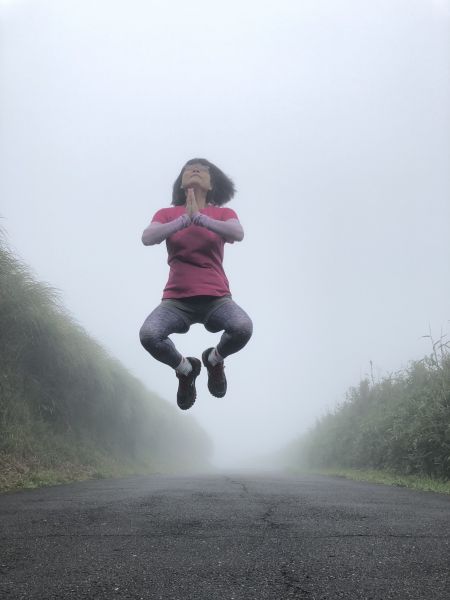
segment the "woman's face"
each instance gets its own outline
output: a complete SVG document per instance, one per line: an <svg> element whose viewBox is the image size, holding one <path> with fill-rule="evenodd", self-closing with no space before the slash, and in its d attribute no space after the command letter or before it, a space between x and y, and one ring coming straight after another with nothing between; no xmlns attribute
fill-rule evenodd
<svg viewBox="0 0 450 600"><path fill-rule="evenodd" d="M198 188L203 190L206 192L212 189L209 168L208 166L198 163L194 163L185 166L183 170L181 186L185 189L191 188Z"/></svg>

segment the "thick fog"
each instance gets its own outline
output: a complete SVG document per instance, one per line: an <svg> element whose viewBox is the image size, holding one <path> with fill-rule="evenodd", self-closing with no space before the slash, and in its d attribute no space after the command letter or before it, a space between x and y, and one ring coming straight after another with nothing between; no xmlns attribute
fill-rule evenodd
<svg viewBox="0 0 450 600"><path fill-rule="evenodd" d="M374 377L382 377L431 352L429 332L436 338L448 332L450 284L450 162L450 3L445 0L329 0L169 1L0 0L0 42L0 221L14 250L33 268L35 275L59 290L64 303L79 323L153 390L175 406L177 383L173 370L151 358L140 345L138 331L145 317L159 303L168 273L165 246L143 247L140 237L156 210L170 204L172 184L186 160L198 156L207 158L233 178L239 191L231 203L245 229L245 239L225 248L225 266L234 299L252 316L255 334L245 349L225 361L230 391L223 400L208 395L204 370L198 381L198 400L190 412L214 440L216 464L234 466L283 446L344 398L345 391L370 372L372 360ZM188 334L172 336L181 353L198 357L219 338L195 324Z"/></svg>

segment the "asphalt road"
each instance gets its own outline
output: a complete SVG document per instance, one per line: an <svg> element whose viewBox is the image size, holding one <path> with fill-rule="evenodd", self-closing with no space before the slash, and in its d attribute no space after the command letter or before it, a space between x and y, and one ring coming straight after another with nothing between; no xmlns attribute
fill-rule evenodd
<svg viewBox="0 0 450 600"><path fill-rule="evenodd" d="M95 481L0 495L0 599L77 599L276 600L293 598L309 600L339 599L418 600L450 599L450 496L317 476L251 475L157 476Z"/></svg>

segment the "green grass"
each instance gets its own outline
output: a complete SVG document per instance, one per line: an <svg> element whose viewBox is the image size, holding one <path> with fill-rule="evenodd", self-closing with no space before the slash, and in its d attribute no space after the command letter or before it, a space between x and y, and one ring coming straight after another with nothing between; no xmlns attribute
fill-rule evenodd
<svg viewBox="0 0 450 600"><path fill-rule="evenodd" d="M168 452L152 452L146 447L135 455L118 452L113 446L108 449L100 446L88 436L80 436L70 432L56 433L44 421L35 421L3 432L5 436L14 441L9 450L0 449L0 493L9 491L61 484L90 479L99 479L160 473L170 473L193 470L194 466L182 462Z"/></svg>
<svg viewBox="0 0 450 600"><path fill-rule="evenodd" d="M173 474L198 472L192 465L181 468L179 464L161 463L157 464L150 461L137 463L133 462L122 462L106 457L102 460L90 465L82 465L76 462L67 462L48 466L41 464L38 460L31 463L19 461L14 457L0 455L0 468L2 472L0 476L0 493L72 483L78 481L152 475L159 474ZM205 473L209 466L202 466L200 470Z"/></svg>
<svg viewBox="0 0 450 600"><path fill-rule="evenodd" d="M344 469L335 468L333 469L317 469L307 471L312 474L318 474L339 477L354 480L408 488L416 490L450 494L450 481L440 480L423 476L407 475L403 475L388 471L380 470Z"/></svg>
<svg viewBox="0 0 450 600"><path fill-rule="evenodd" d="M111 456L93 447L87 448L68 438L65 442L60 438L55 438L52 451L48 448L36 447L35 453L15 454L0 452L0 492L54 485L89 479L96 479L158 472L167 469L167 465L157 465L147 461L132 461Z"/></svg>

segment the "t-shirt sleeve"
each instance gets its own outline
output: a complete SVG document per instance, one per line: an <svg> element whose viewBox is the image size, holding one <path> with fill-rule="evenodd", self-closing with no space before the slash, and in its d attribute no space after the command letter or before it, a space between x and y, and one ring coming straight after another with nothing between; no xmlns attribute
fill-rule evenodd
<svg viewBox="0 0 450 600"><path fill-rule="evenodd" d="M166 208L162 208L157 211L154 215L151 221L151 222L166 223L170 221L169 215L167 210Z"/></svg>
<svg viewBox="0 0 450 600"><path fill-rule="evenodd" d="M238 219L238 217L236 213L233 209L227 208L223 208L222 211L221 216L221 220L224 221L231 219Z"/></svg>

